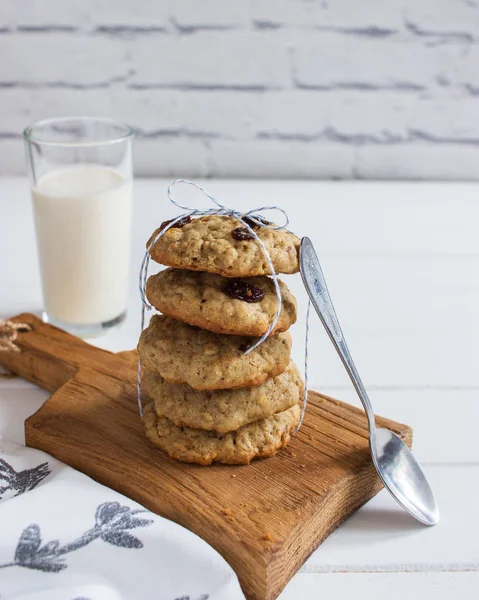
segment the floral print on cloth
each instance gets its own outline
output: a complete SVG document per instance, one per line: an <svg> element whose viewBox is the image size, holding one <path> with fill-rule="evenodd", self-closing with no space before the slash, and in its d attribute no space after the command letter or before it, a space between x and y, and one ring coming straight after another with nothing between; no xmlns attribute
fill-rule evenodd
<svg viewBox="0 0 479 600"><path fill-rule="evenodd" d="M243 600L244 596L233 571L217 552L191 532L148 511L136 503L97 483L44 453L4 440L0 440L0 600Z"/></svg>

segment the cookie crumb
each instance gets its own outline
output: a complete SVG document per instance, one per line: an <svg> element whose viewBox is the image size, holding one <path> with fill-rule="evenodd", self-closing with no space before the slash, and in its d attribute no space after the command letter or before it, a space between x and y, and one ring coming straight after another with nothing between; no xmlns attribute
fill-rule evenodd
<svg viewBox="0 0 479 600"><path fill-rule="evenodd" d="M231 509L227 508L221 510L222 514L224 514L226 516L232 516L232 512Z"/></svg>
<svg viewBox="0 0 479 600"><path fill-rule="evenodd" d="M236 478L236 474L231 474L232 479L233 478Z"/></svg>
<svg viewBox="0 0 479 600"><path fill-rule="evenodd" d="M270 534L267 531L263 536L262 540L272 542L272 538Z"/></svg>
<svg viewBox="0 0 479 600"><path fill-rule="evenodd" d="M307 466L307 465L303 463L304 464L300 464L301 469L302 468L306 468Z"/></svg>

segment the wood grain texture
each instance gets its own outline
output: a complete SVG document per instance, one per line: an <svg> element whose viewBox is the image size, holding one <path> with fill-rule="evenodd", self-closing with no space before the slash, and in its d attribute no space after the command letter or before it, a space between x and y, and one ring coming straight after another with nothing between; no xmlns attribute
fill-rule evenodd
<svg viewBox="0 0 479 600"><path fill-rule="evenodd" d="M35 331L19 336L22 354L0 355L1 364L48 389L57 390L38 412L26 421L26 441L29 446L41 449L106 485L139 502L151 510L184 526L198 534L220 552L236 571L247 598L251 600L273 600L315 548L343 521L382 488L369 457L366 417L360 409L311 391L304 425L287 448L273 458L255 461L251 465L234 467L215 465L207 468L175 462L149 444L137 411L135 382L136 364L131 353L119 356L95 348L29 315L20 315L17 319L30 323ZM411 445L413 432L408 426L378 417L378 424L395 432Z"/></svg>
<svg viewBox="0 0 479 600"><path fill-rule="evenodd" d="M55 391L65 383L82 367L94 367L98 372L108 374L119 369L123 363L132 366L132 361L123 357L101 349L95 347L74 336L52 325L47 324L30 313L23 313L10 320L16 322L27 323L33 330L27 335L20 334L15 344L21 349L21 353L1 352L0 365L39 386L50 391Z"/></svg>

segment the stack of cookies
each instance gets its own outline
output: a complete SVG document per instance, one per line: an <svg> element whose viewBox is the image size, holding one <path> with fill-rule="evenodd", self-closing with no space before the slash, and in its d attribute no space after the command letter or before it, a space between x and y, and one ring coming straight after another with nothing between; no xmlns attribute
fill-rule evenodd
<svg viewBox="0 0 479 600"><path fill-rule="evenodd" d="M277 309L277 298L267 261L256 239L232 217L207 216L192 220L188 216L165 232L150 249L151 259L170 268L148 278L146 289L147 301L163 314L154 315L141 336L138 347L143 367L142 386L145 399L144 421L148 439L174 459L206 465L216 462L231 464L246 464L256 457L270 456L286 445L299 420L304 386L298 370L291 360L291 337L287 330L296 321L297 311L296 300L283 282L279 281L282 298L282 309L274 330L263 343L246 355L245 351L265 333L273 320ZM248 220L247 224L252 227L267 249L276 273L294 273L298 271L299 239L288 231L278 230ZM148 248L162 228L146 243Z"/></svg>

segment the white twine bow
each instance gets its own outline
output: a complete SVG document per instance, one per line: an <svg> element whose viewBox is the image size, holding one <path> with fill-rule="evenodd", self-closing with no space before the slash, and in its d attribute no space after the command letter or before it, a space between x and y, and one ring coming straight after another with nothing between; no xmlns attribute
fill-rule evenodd
<svg viewBox="0 0 479 600"><path fill-rule="evenodd" d="M177 223L187 217L214 216L223 216L235 218L259 244L268 264L274 285L277 298L277 308L274 317L265 333L251 346L243 354L247 355L265 341L275 328L282 309L282 300L278 277L275 271L272 261L264 244L248 221L260 226L275 230L285 229L289 223L289 219L285 211L277 206L265 206L242 213L226 206L221 203L201 186L191 181L184 179L177 179L168 186L168 198L172 204L185 211L170 221L158 231L148 246L142 261L139 276L139 290L142 303L141 320L141 333L144 329L145 317L145 311L153 308L146 298L146 285L150 260L150 250L163 235ZM173 187L181 183L187 184L199 190L209 198L218 208L207 209L192 208L177 201L173 195ZM308 333L309 328L307 321L306 326L305 366L305 390L300 420L295 431L299 429L303 419L307 401L307 355ZM276 226L264 221L261 211L278 211L284 218L284 223ZM143 410L141 398L141 358L138 362L138 375L137 382L139 416L143 417Z"/></svg>

